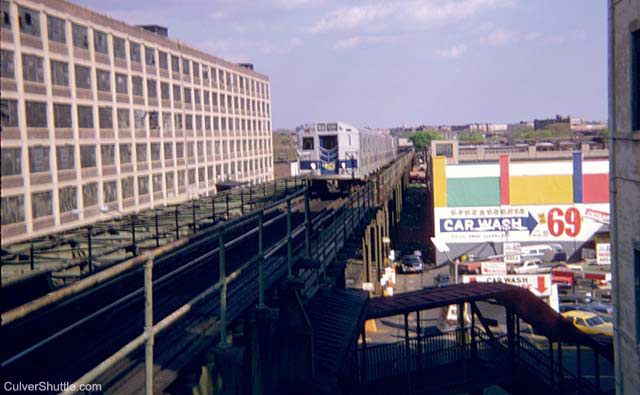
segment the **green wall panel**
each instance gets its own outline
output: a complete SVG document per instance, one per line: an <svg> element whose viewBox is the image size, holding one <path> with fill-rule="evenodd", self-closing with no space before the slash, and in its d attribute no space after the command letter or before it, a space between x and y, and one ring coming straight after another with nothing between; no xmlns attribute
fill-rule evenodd
<svg viewBox="0 0 640 395"><path fill-rule="evenodd" d="M447 207L487 206L500 206L500 192L499 177L483 177L481 178L451 178L447 179Z"/></svg>

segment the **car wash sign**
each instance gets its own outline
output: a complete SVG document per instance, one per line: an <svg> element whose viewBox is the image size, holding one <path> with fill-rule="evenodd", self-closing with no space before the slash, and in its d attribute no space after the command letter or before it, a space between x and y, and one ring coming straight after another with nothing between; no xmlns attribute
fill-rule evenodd
<svg viewBox="0 0 640 395"><path fill-rule="evenodd" d="M530 291L536 296L547 297L551 295L551 274L530 274L526 275L462 275L462 283L504 283L528 289Z"/></svg>
<svg viewBox="0 0 640 395"><path fill-rule="evenodd" d="M608 204L574 204L570 205L547 205L476 207L434 207L435 237L449 243L464 243L499 242L505 243L534 242L587 241L598 231L607 226L605 222L609 211Z"/></svg>
<svg viewBox="0 0 640 395"><path fill-rule="evenodd" d="M527 231L531 233L538 223L531 213L526 213L529 215L517 216L495 217L457 218L452 218L440 219L440 232L485 232L498 231L502 232L507 231Z"/></svg>

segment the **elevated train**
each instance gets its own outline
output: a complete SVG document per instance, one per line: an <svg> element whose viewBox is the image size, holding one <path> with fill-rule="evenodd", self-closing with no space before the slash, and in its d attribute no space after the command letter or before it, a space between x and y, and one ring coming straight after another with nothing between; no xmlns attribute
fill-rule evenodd
<svg viewBox="0 0 640 395"><path fill-rule="evenodd" d="M317 122L297 127L298 155L300 174L310 177L314 185L321 184L331 191L348 189L350 185L365 180L381 168L394 161L397 156L397 142L388 130L365 128L357 128L344 122Z"/></svg>

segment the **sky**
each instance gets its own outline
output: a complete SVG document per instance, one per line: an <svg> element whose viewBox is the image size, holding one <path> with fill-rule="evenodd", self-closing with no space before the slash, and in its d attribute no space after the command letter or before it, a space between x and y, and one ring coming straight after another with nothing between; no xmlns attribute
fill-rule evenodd
<svg viewBox="0 0 640 395"><path fill-rule="evenodd" d="M452 124L479 122L507 123L551 117L560 114L595 120L607 120L607 3L598 0L228 0L71 0L91 9L132 24L159 24L169 28L169 36L230 61L253 63L256 71L266 74L271 81L273 129L288 128L318 120L339 120L359 126L383 127Z"/></svg>

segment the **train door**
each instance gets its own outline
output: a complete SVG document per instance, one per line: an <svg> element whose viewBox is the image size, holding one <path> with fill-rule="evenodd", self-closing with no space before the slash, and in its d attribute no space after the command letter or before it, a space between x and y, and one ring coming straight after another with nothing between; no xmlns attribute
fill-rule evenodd
<svg viewBox="0 0 640 395"><path fill-rule="evenodd" d="M321 164L321 174L337 174L339 166L338 165L338 140L337 135L330 135L326 136L319 136L320 149L319 149Z"/></svg>

